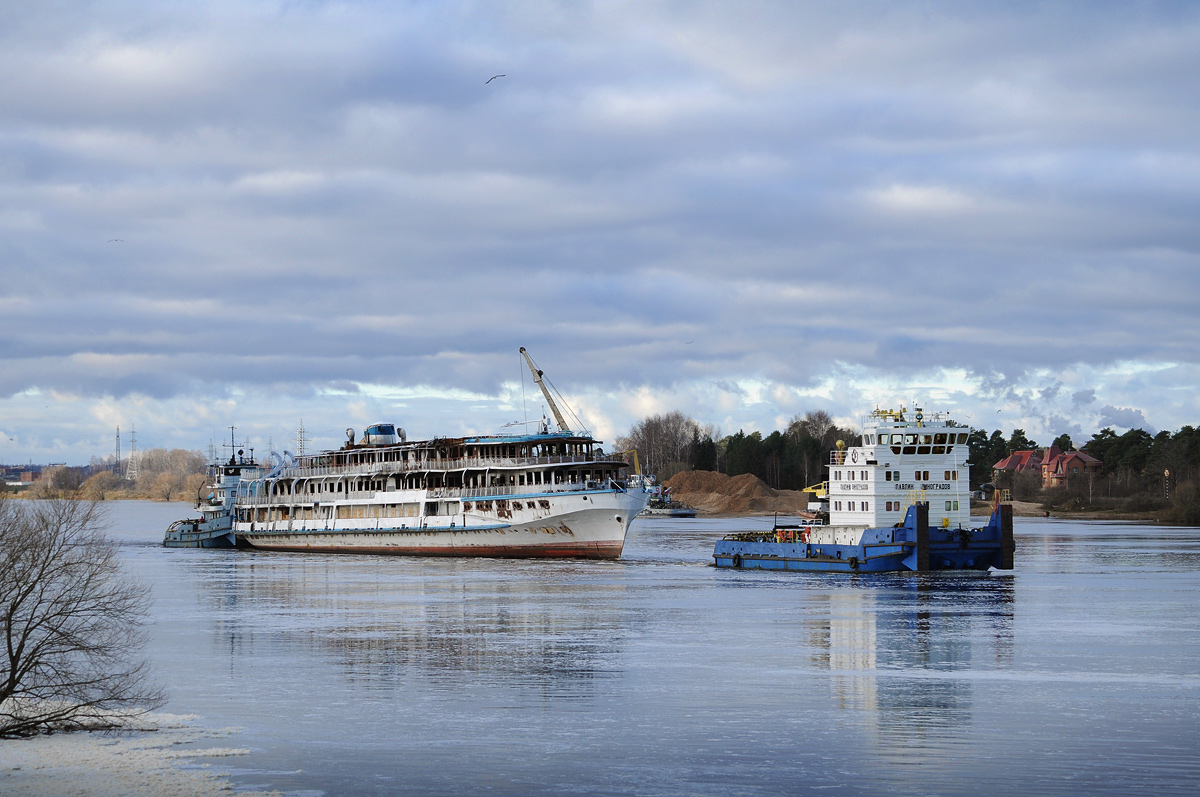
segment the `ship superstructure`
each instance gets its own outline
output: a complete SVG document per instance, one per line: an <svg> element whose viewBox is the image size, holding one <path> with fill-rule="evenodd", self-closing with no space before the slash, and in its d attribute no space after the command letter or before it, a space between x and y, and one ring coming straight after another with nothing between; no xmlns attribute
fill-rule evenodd
<svg viewBox="0 0 1200 797"><path fill-rule="evenodd" d="M919 408L911 419L905 419L906 409L896 410L876 410L867 419L858 445L839 448L829 454L829 525L871 527L891 526L904 520L908 507L923 502L929 503L929 524L936 526L959 528L969 524L970 510L968 428L955 424L939 412L927 418Z"/></svg>

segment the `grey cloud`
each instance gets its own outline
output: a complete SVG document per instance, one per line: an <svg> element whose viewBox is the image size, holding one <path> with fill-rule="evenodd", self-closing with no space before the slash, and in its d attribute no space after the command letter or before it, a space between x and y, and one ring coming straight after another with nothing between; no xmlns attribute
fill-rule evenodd
<svg viewBox="0 0 1200 797"><path fill-rule="evenodd" d="M1100 425L1117 427L1125 429L1141 429L1153 435L1157 433L1157 429L1147 423L1142 410L1133 408L1122 408L1106 405L1099 410Z"/></svg>
<svg viewBox="0 0 1200 797"><path fill-rule="evenodd" d="M885 6L811 8L758 4L633 5L293 4L263 10L205 2L182 7L134 3L70 13L43 4L15 10L0 37L0 68L23 77L0 88L0 397L51 388L91 396L181 397L270 388L306 395L371 383L440 385L493 395L514 376L515 347L525 344L555 366L558 381L607 391L765 378L796 386L816 385L845 363L896 376L957 367L978 381L983 398L1046 415L1024 383L1027 374L1126 361L1196 363L1193 296L1200 292L1195 211L1200 189L1200 152L1190 132L1200 125L1192 75L1200 64L1200 12L1181 6L1086 9L935 4L922 10ZM1078 406L1112 398L1101 385L1071 396ZM510 77L484 87L497 63ZM1063 398L1044 388L1042 404Z"/></svg>

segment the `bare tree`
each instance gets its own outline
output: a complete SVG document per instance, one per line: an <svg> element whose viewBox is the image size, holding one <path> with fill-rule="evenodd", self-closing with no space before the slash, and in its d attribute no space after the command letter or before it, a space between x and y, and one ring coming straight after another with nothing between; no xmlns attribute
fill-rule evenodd
<svg viewBox="0 0 1200 797"><path fill-rule="evenodd" d="M47 730L110 727L120 723L114 712L137 715L162 705L163 694L148 680L148 663L142 656L149 599L146 588L122 574L115 546L102 532L100 506L93 502L62 500L40 501L0 500L0 629L4 647L0 655L0 737L27 735Z"/></svg>
<svg viewBox="0 0 1200 797"><path fill-rule="evenodd" d="M639 421L625 437L619 438L616 442L618 450L637 449L641 464L646 473L656 474L664 480L677 472L691 467L690 457L693 440L702 435L711 434L711 430L700 426L696 421L676 410L662 415L654 415Z"/></svg>

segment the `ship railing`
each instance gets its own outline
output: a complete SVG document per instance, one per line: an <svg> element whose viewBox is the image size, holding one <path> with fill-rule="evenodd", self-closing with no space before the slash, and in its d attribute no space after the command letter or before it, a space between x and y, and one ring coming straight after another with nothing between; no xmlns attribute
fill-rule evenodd
<svg viewBox="0 0 1200 797"><path fill-rule="evenodd" d="M590 480L583 483L516 485L500 485L484 487L460 488L434 487L423 491L422 500L453 499L469 499L516 495L540 495L560 493L566 494L597 490L611 490L624 491L624 486L615 481L603 482ZM240 507L256 507L319 503L325 504L347 500L346 494L338 494L332 499L326 494L299 493L292 495L243 495L238 497L237 502ZM349 495L350 499L398 495L395 491L361 491Z"/></svg>
<svg viewBox="0 0 1200 797"><path fill-rule="evenodd" d="M529 466L568 464L619 463L624 461L613 456L559 455L555 456L515 458L486 458L432 459L413 462L403 461L391 461L345 465L309 467L288 467L280 471L276 478L310 478L315 477L434 471L449 471L471 469L504 469Z"/></svg>
<svg viewBox="0 0 1200 797"><path fill-rule="evenodd" d="M846 455L846 451L830 451L830 465L842 465L845 463Z"/></svg>

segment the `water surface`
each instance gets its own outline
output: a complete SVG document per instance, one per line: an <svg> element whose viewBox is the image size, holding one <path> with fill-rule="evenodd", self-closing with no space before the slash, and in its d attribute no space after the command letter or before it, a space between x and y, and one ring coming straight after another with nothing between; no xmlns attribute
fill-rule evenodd
<svg viewBox="0 0 1200 797"><path fill-rule="evenodd" d="M1200 773L1200 535L1195 529L1017 518L1017 569L1012 573L848 576L714 569L712 543L724 533L771 520L638 520L619 562L434 559L164 549L158 544L168 521L189 514L186 504L111 503L113 527L129 564L154 589L154 627L149 653L172 699L168 711L200 713L208 725L245 727L236 744L253 749L231 772L238 788L272 788L298 794L828 794L1194 794Z"/></svg>

